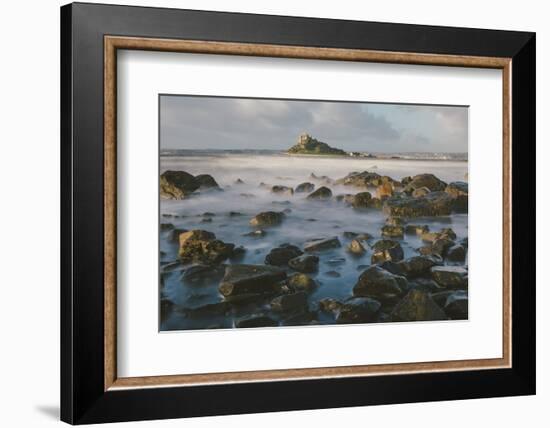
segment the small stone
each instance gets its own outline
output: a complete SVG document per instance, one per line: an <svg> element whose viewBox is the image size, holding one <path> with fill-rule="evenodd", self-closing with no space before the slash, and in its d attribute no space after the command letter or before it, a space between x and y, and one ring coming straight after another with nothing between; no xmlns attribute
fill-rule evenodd
<svg viewBox="0 0 550 428"><path fill-rule="evenodd" d="M292 310L305 307L307 304L307 297L306 293L302 292L298 292L290 294L286 294L279 296L272 300L270 305L272 310L276 311L281 312Z"/></svg>
<svg viewBox="0 0 550 428"><path fill-rule="evenodd" d="M358 279L358 280L353 289L354 296L369 297L380 300L391 300L401 295L406 288L407 284L407 280L403 276L395 275L385 270L378 266L372 266L363 272L362 272Z"/></svg>
<svg viewBox="0 0 550 428"><path fill-rule="evenodd" d="M440 285L446 288L453 289L462 289L467 288L468 282L468 272L465 268L456 266L435 266L431 268L431 274L433 279Z"/></svg>
<svg viewBox="0 0 550 428"><path fill-rule="evenodd" d="M300 184L295 188L295 192L298 193L309 193L314 191L315 187L316 186L312 183L308 182L305 182Z"/></svg>
<svg viewBox="0 0 550 428"><path fill-rule="evenodd" d="M324 186L322 186L307 196L307 199L315 199L319 200L330 199L332 196L332 191L328 188Z"/></svg>
<svg viewBox="0 0 550 428"><path fill-rule="evenodd" d="M353 239L348 246L348 251L353 254L356 255L363 255L366 251L365 247L363 246L359 240L355 239Z"/></svg>
<svg viewBox="0 0 550 428"><path fill-rule="evenodd" d="M382 236L394 238L402 238L404 234L404 230L403 226L398 226L384 225L381 230L381 232Z"/></svg>
<svg viewBox="0 0 550 428"><path fill-rule="evenodd" d="M446 320L447 317L443 310L439 307L427 292L413 288L395 307L391 313L391 317L392 321L423 321Z"/></svg>
<svg viewBox="0 0 550 428"><path fill-rule="evenodd" d="M281 212L268 211L260 213L250 220L250 224L253 226L266 226L264 227L275 226L281 224L285 216L285 214Z"/></svg>
<svg viewBox="0 0 550 428"><path fill-rule="evenodd" d="M341 247L341 243L337 237L333 237L331 238L318 239L307 242L304 246L304 251L308 252L321 251L337 248Z"/></svg>
<svg viewBox="0 0 550 428"><path fill-rule="evenodd" d="M297 271L307 273L311 273L315 272L318 268L319 261L319 257L312 255L301 255L288 261L288 266Z"/></svg>
<svg viewBox="0 0 550 428"><path fill-rule="evenodd" d="M341 306L338 315L336 319L337 323L362 323L375 321L378 312L381 306L380 302L374 299L366 297L355 297L344 302Z"/></svg>
<svg viewBox="0 0 550 428"><path fill-rule="evenodd" d="M371 257L371 261L373 264L385 261L399 261L403 259L404 255L403 249L399 243L395 241L391 240L384 239L376 242L373 246L373 253Z"/></svg>
<svg viewBox="0 0 550 428"><path fill-rule="evenodd" d="M292 275L289 279L288 282L289 287L295 290L299 290L310 291L317 287L317 282L307 275L302 273Z"/></svg>
<svg viewBox="0 0 550 428"><path fill-rule="evenodd" d="M282 266L286 266L290 260L299 256L304 253L296 246L287 244L276 248L272 249L265 259L265 263L271 265Z"/></svg>

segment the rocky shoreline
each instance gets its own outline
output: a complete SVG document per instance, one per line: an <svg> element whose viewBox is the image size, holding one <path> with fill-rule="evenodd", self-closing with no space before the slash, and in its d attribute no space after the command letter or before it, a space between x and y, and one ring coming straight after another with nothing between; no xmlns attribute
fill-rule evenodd
<svg viewBox="0 0 550 428"><path fill-rule="evenodd" d="M459 236L452 227L433 228L433 220L443 221L451 216L468 213L468 183L460 181L447 183L433 174L419 174L398 179L371 171L356 171L338 179L312 174L298 185L251 183L266 194L274 196L273 209L250 214L242 212L205 212L198 217L185 220L192 228L181 228L177 222L187 214L163 214L160 227L162 237L174 251L161 252L161 321L175 315L189 321L191 328L240 328L276 326L449 320L468 319L468 236ZM324 236L275 244L265 252L263 263L250 264L242 261L249 250L246 243L268 241L275 231L282 229L290 222L309 222L317 219L297 217L293 208L295 201L312 205L320 211L327 204L336 204L342 212L350 211L364 216L383 215L386 222L377 230L327 230ZM221 195L230 187L234 189L244 184L241 180L222 187L210 174L193 175L185 171L169 170L162 173L160 179L160 200L182 200L199 201L203 198ZM340 278L348 258L360 261L354 281L346 286L352 291L347 295L315 297L323 290L325 278ZM218 237L216 227L231 226L232 221L247 222L249 230L241 235L242 242L226 242ZM167 280L179 282L192 290L181 302L172 301L163 288ZM203 291L215 296L214 301L204 304L192 300ZM407 246L409 241L419 243L411 255ZM253 201L254 195L241 192L239 197ZM223 215L223 223L215 223ZM335 191L344 188L344 193Z"/></svg>

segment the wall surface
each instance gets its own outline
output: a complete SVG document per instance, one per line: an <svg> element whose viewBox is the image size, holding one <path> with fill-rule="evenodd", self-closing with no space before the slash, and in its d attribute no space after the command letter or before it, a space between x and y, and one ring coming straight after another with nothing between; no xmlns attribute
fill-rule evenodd
<svg viewBox="0 0 550 428"><path fill-rule="evenodd" d="M3 203L0 212L0 298L1 340L0 365L1 392L0 419L5 427L44 427L58 425L59 369L59 27L59 6L63 3L56 0L5 1L1 15L2 65L0 69L0 102L2 119L0 129L0 179ZM547 425L549 417L544 406L550 404L550 370L544 362L549 358L549 314L545 307L550 295L547 285L550 279L545 265L550 255L544 244L550 240L543 213L548 216L548 188L542 184L550 183L548 129L549 64L550 34L544 2L531 0L517 1L478 1L464 0L460 2L389 0L384 2L271 0L262 2L241 0L147 1L126 1L127 4L304 16L533 31L537 32L537 69L538 83L537 114L538 236L537 240L538 288L538 395L533 397L491 399L330 410L296 412L140 423L141 426L229 427L332 426L345 425L428 427L463 427L487 424L501 428L528 425L536 427Z"/></svg>

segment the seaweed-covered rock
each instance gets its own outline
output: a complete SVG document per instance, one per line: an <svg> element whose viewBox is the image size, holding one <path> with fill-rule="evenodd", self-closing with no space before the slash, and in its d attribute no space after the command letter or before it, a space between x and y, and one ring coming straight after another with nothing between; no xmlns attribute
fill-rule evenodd
<svg viewBox="0 0 550 428"><path fill-rule="evenodd" d="M395 238L402 238L404 234L404 230L403 226L384 225L381 230L381 235L386 237Z"/></svg>
<svg viewBox="0 0 550 428"><path fill-rule="evenodd" d="M330 199L332 196L332 191L328 188L324 186L322 186L307 196L307 199L314 199L319 200Z"/></svg>
<svg viewBox="0 0 550 428"><path fill-rule="evenodd" d="M455 182L453 182L449 183L445 189L445 191L454 197L463 196L468 196L468 183L459 181Z"/></svg>
<svg viewBox="0 0 550 428"><path fill-rule="evenodd" d="M452 246L447 249L447 253L446 256L447 260L455 262L464 262L466 257L466 249L461 245L457 244Z"/></svg>
<svg viewBox="0 0 550 428"><path fill-rule="evenodd" d="M355 195L351 203L352 206L357 209L362 209L372 207L372 196L370 192L362 192Z"/></svg>
<svg viewBox="0 0 550 428"><path fill-rule="evenodd" d="M282 223L284 219L285 215L283 212L267 211L258 214L250 220L250 225L255 226L261 226L265 227L276 226Z"/></svg>
<svg viewBox="0 0 550 428"><path fill-rule="evenodd" d="M300 255L288 261L289 267L297 271L305 273L312 273L317 271L319 262L319 257L312 255Z"/></svg>
<svg viewBox="0 0 550 428"><path fill-rule="evenodd" d="M446 320L447 318L445 313L435 302L431 297L429 293L418 289L413 289L395 306L390 315L392 321L398 321L402 322L407 321L423 321Z"/></svg>
<svg viewBox="0 0 550 428"><path fill-rule="evenodd" d="M286 244L279 247L272 249L265 259L265 263L271 265L282 266L286 266L290 260L296 258L304 253L297 247L293 245Z"/></svg>
<svg viewBox="0 0 550 428"><path fill-rule="evenodd" d="M404 255L403 249L399 243L392 240L384 239L376 242L372 247L373 251L371 258L371 263L377 263L387 261L399 261L403 259Z"/></svg>
<svg viewBox="0 0 550 428"><path fill-rule="evenodd" d="M457 290L448 295L445 301L443 308L448 316L452 319L459 319L463 320L468 318L468 293L463 290Z"/></svg>
<svg viewBox="0 0 550 428"><path fill-rule="evenodd" d="M202 230L193 230L179 235L179 251L178 255L182 263L193 263L214 264L219 263L232 256L235 245L218 240L213 233Z"/></svg>
<svg viewBox="0 0 550 428"><path fill-rule="evenodd" d="M455 202L452 196L445 192L441 191L434 191L422 197L402 196L404 197L394 197L386 199L383 206L384 212L389 215L407 217L419 217L442 216L450 215L453 211Z"/></svg>
<svg viewBox="0 0 550 428"><path fill-rule="evenodd" d="M299 309L304 309L307 305L307 294L301 291L294 293L288 294L284 294L273 299L270 304L272 310L282 312Z"/></svg>
<svg viewBox="0 0 550 428"><path fill-rule="evenodd" d="M271 187L271 192L274 193L285 195L292 195L294 194L294 190L290 187L285 186L281 185L276 185Z"/></svg>
<svg viewBox="0 0 550 428"><path fill-rule="evenodd" d="M431 274L433 279L440 285L446 288L453 289L462 289L467 288L468 282L468 272L465 268L461 267L453 266L435 266L431 268Z"/></svg>
<svg viewBox="0 0 550 428"><path fill-rule="evenodd" d="M409 224L405 226L405 233L408 235L422 235L429 232L429 226L425 225Z"/></svg>
<svg viewBox="0 0 550 428"><path fill-rule="evenodd" d="M293 275L289 277L288 281L288 285L291 289L295 290L299 290L310 291L317 287L317 282L307 275L303 273L299 273Z"/></svg>
<svg viewBox="0 0 550 428"><path fill-rule="evenodd" d="M420 174L413 177L406 185L403 191L406 193L411 193L415 190L423 187L427 188L431 192L438 191L442 191L446 189L447 184L432 174Z"/></svg>
<svg viewBox="0 0 550 428"><path fill-rule="evenodd" d="M184 171L174 171L168 170L161 174L160 179L160 196L164 199L182 199L195 191L200 187L200 183L196 180L194 176Z"/></svg>
<svg viewBox="0 0 550 428"><path fill-rule="evenodd" d="M349 252L355 255L363 255L366 251L366 250L362 243L357 239L353 239L350 243L347 248Z"/></svg>
<svg viewBox="0 0 550 428"><path fill-rule="evenodd" d="M324 238L312 240L307 242L304 246L304 251L309 252L314 252L328 250L341 247L341 243L337 237L333 237L329 238Z"/></svg>
<svg viewBox="0 0 550 428"><path fill-rule="evenodd" d="M278 290L281 288L280 282L286 278L285 270L272 266L238 264L226 266L225 274L219 286L220 293L225 297L233 297L254 294L268 294Z"/></svg>
<svg viewBox="0 0 550 428"><path fill-rule="evenodd" d="M356 297L345 301L339 308L339 312L336 318L336 322L341 324L350 323L363 323L375 321L376 317L381 306L380 302L374 299L366 297Z"/></svg>
<svg viewBox="0 0 550 428"><path fill-rule="evenodd" d="M399 275L395 275L378 266L372 266L363 272L362 272L358 279L358 280L353 289L354 296L369 297L382 301L387 300L391 300L401 295L406 288L407 284L407 279Z"/></svg>
<svg viewBox="0 0 550 428"><path fill-rule="evenodd" d="M400 266L404 275L408 278L413 278L430 273L430 269L438 263L434 258L425 256L414 256L398 263Z"/></svg>
<svg viewBox="0 0 550 428"><path fill-rule="evenodd" d="M300 184L293 190L297 193L309 193L314 191L315 187L316 186L312 183L308 182L305 182Z"/></svg>

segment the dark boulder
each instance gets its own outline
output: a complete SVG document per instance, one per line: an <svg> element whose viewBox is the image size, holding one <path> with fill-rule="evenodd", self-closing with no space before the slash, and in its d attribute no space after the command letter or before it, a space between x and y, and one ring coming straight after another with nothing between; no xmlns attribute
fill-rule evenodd
<svg viewBox="0 0 550 428"><path fill-rule="evenodd" d="M288 280L288 285L290 289L295 290L311 291L317 287L317 282L307 275L302 273L291 275Z"/></svg>
<svg viewBox="0 0 550 428"><path fill-rule="evenodd" d="M385 237L394 238L402 238L404 235L404 230L403 226L384 225L381 230L381 235Z"/></svg>
<svg viewBox="0 0 550 428"><path fill-rule="evenodd" d="M468 183L459 181L457 182L453 182L449 183L445 189L445 191L454 197L463 196L468 196Z"/></svg>
<svg viewBox="0 0 550 428"><path fill-rule="evenodd" d="M371 193L367 192L362 192L355 195L351 203L352 207L358 209L364 209L372 207L372 198L373 200Z"/></svg>
<svg viewBox="0 0 550 428"><path fill-rule="evenodd" d="M210 232L202 230L193 230L179 235L179 251L178 255L182 263L191 263L214 264L219 263L232 256L235 245L218 240L214 234Z"/></svg>
<svg viewBox="0 0 550 428"><path fill-rule="evenodd" d="M290 187L280 185L279 185L272 186L271 191L273 193L274 193L286 195L292 195L294 194L294 190Z"/></svg>
<svg viewBox="0 0 550 428"><path fill-rule="evenodd" d="M383 206L384 212L389 215L407 217L419 217L446 216L452 213L454 206L454 198L447 193L440 191L436 191L428 194L422 197L394 197L386 199Z"/></svg>
<svg viewBox="0 0 550 428"><path fill-rule="evenodd" d="M293 190L297 193L309 193L314 191L315 187L316 186L312 183L308 182L305 182L300 184Z"/></svg>
<svg viewBox="0 0 550 428"><path fill-rule="evenodd" d="M463 290L457 290L446 297L443 308L447 314L451 319L460 320L468 319L468 293Z"/></svg>
<svg viewBox="0 0 550 428"><path fill-rule="evenodd" d="M164 199L182 199L192 193L200 187L200 183L196 180L194 176L184 171L173 171L169 170L161 174L160 179L160 196Z"/></svg>
<svg viewBox="0 0 550 428"><path fill-rule="evenodd" d="M404 255L403 249L399 243L392 240L384 239L376 242L372 247L373 251L371 258L372 264L387 261L399 261L403 259Z"/></svg>
<svg viewBox="0 0 550 428"><path fill-rule="evenodd" d="M219 286L219 290L222 295L226 297L233 297L254 294L268 294L280 289L280 282L286 278L286 272L279 268L271 266L255 265L238 264L234 265L228 265L225 270L225 274Z"/></svg>
<svg viewBox="0 0 550 428"><path fill-rule="evenodd" d="M211 265L197 264L191 266L186 269L182 276L182 280L188 283L194 283L206 281L216 280L220 280L224 276L225 268L223 265Z"/></svg>
<svg viewBox="0 0 550 428"><path fill-rule="evenodd" d="M289 267L297 271L305 273L312 273L317 271L319 262L319 257L312 255L301 255L292 259L288 261Z"/></svg>
<svg viewBox="0 0 550 428"><path fill-rule="evenodd" d="M319 200L330 199L332 196L332 191L328 188L324 186L322 186L307 196L307 199L314 199Z"/></svg>
<svg viewBox="0 0 550 428"><path fill-rule="evenodd" d="M392 311L390 316L392 321L404 322L409 321L427 321L444 320L448 319L445 313L435 302L431 297L429 293L418 289L413 289L398 303Z"/></svg>
<svg viewBox="0 0 550 428"><path fill-rule="evenodd" d="M265 263L271 265L282 266L286 266L290 260L296 258L304 253L297 247L293 245L286 244L279 247L272 249L265 259Z"/></svg>
<svg viewBox="0 0 550 428"><path fill-rule="evenodd" d="M378 266L372 266L360 274L358 280L353 289L354 296L369 297L382 301L387 300L392 300L401 295L407 286L407 280L403 276L395 275Z"/></svg>
<svg viewBox="0 0 550 428"><path fill-rule="evenodd" d="M275 226L281 224L285 216L285 214L281 212L268 211L264 212L258 214L249 221L252 226L262 226L266 227Z"/></svg>
<svg viewBox="0 0 550 428"><path fill-rule="evenodd" d="M278 312L282 312L299 309L304 309L307 305L307 294L304 292L298 292L290 294L284 294L273 299L270 304L271 309Z"/></svg>
<svg viewBox="0 0 550 428"><path fill-rule="evenodd" d="M466 258L466 249L461 245L457 244L452 246L447 249L447 252L446 256L447 260L455 262L464 262Z"/></svg>
<svg viewBox="0 0 550 428"><path fill-rule="evenodd" d="M439 191L443 191L447 186L447 184L432 174L420 174L413 177L406 185L404 189L404 193L412 193L414 190L425 187L431 192Z"/></svg>
<svg viewBox="0 0 550 428"><path fill-rule="evenodd" d="M468 272L465 268L456 266L435 266L431 268L431 273L432 277L437 283L443 287L450 289L463 289L467 288L468 282Z"/></svg>
<svg viewBox="0 0 550 428"><path fill-rule="evenodd" d="M195 179L199 185L199 188L204 189L219 189L219 185L218 184L212 176L208 174L201 174L196 176L195 175Z"/></svg>
<svg viewBox="0 0 550 428"><path fill-rule="evenodd" d="M414 256L398 263L402 269L403 275L409 278L413 278L430 273L430 269L438 263L433 258L428 256Z"/></svg>
<svg viewBox="0 0 550 428"><path fill-rule="evenodd" d="M365 188L370 187L376 187L380 185L385 181L382 176L376 173L367 171L361 172L353 172L347 175L347 176L336 181L336 184L340 184L352 186Z"/></svg>
<svg viewBox="0 0 550 428"><path fill-rule="evenodd" d="M304 246L304 251L308 252L312 252L323 251L341 247L341 243L337 237L328 238L318 239L307 242Z"/></svg>
<svg viewBox="0 0 550 428"><path fill-rule="evenodd" d="M336 318L336 322L340 324L355 323L366 323L375 321L381 306L380 302L374 299L366 297L356 297L345 301L339 308L339 312Z"/></svg>

